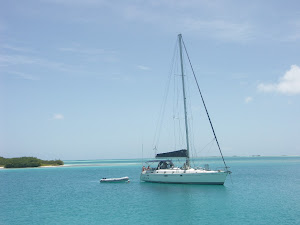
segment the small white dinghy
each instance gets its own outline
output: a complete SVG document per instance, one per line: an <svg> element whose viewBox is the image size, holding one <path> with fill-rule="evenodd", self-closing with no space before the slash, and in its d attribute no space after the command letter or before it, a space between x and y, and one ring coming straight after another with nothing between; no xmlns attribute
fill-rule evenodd
<svg viewBox="0 0 300 225"><path fill-rule="evenodd" d="M123 177L119 178L103 178L99 181L102 183L107 182L107 183L111 182L109 183L120 182L130 182L129 179L129 177Z"/></svg>

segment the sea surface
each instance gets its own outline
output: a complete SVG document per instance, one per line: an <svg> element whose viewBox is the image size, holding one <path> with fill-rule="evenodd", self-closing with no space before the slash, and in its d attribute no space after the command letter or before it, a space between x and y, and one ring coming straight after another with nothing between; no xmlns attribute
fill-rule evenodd
<svg viewBox="0 0 300 225"><path fill-rule="evenodd" d="M139 177L141 170L141 160L91 160L65 161L65 167L48 168L0 169L0 224L93 224L231 224L300 224L300 157L264 157L225 157L226 161L232 172L231 177L228 176L225 185L195 185L173 184L156 184L140 182ZM104 177L121 177L129 175L131 183L100 183L99 180ZM216 158L208 158L208 162L213 166Z"/></svg>

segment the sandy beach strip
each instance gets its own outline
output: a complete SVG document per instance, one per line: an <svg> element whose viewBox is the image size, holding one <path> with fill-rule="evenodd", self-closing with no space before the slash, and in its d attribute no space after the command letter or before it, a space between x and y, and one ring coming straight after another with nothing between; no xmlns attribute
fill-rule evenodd
<svg viewBox="0 0 300 225"><path fill-rule="evenodd" d="M33 167L29 167L15 168L8 168L0 167L0 169L18 169L33 168L53 168L60 167L64 167L64 165L61 165L57 166L45 166Z"/></svg>

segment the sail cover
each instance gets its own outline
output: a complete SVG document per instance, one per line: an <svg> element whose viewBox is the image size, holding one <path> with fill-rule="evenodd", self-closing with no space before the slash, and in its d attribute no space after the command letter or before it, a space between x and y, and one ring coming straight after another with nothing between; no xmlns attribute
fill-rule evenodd
<svg viewBox="0 0 300 225"><path fill-rule="evenodd" d="M173 152L160 153L156 154L156 158L165 158L174 157L178 158L179 157L187 157L187 150L183 149L182 150L172 151Z"/></svg>

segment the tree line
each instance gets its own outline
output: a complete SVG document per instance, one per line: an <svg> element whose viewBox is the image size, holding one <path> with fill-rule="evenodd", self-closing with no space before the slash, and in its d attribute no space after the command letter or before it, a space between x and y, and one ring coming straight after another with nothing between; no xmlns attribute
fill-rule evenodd
<svg viewBox="0 0 300 225"><path fill-rule="evenodd" d="M20 168L31 167L50 166L55 166L64 165L64 162L61 160L42 160L35 157L26 157L12 158L8 158L0 157L0 166L2 166L5 168Z"/></svg>

